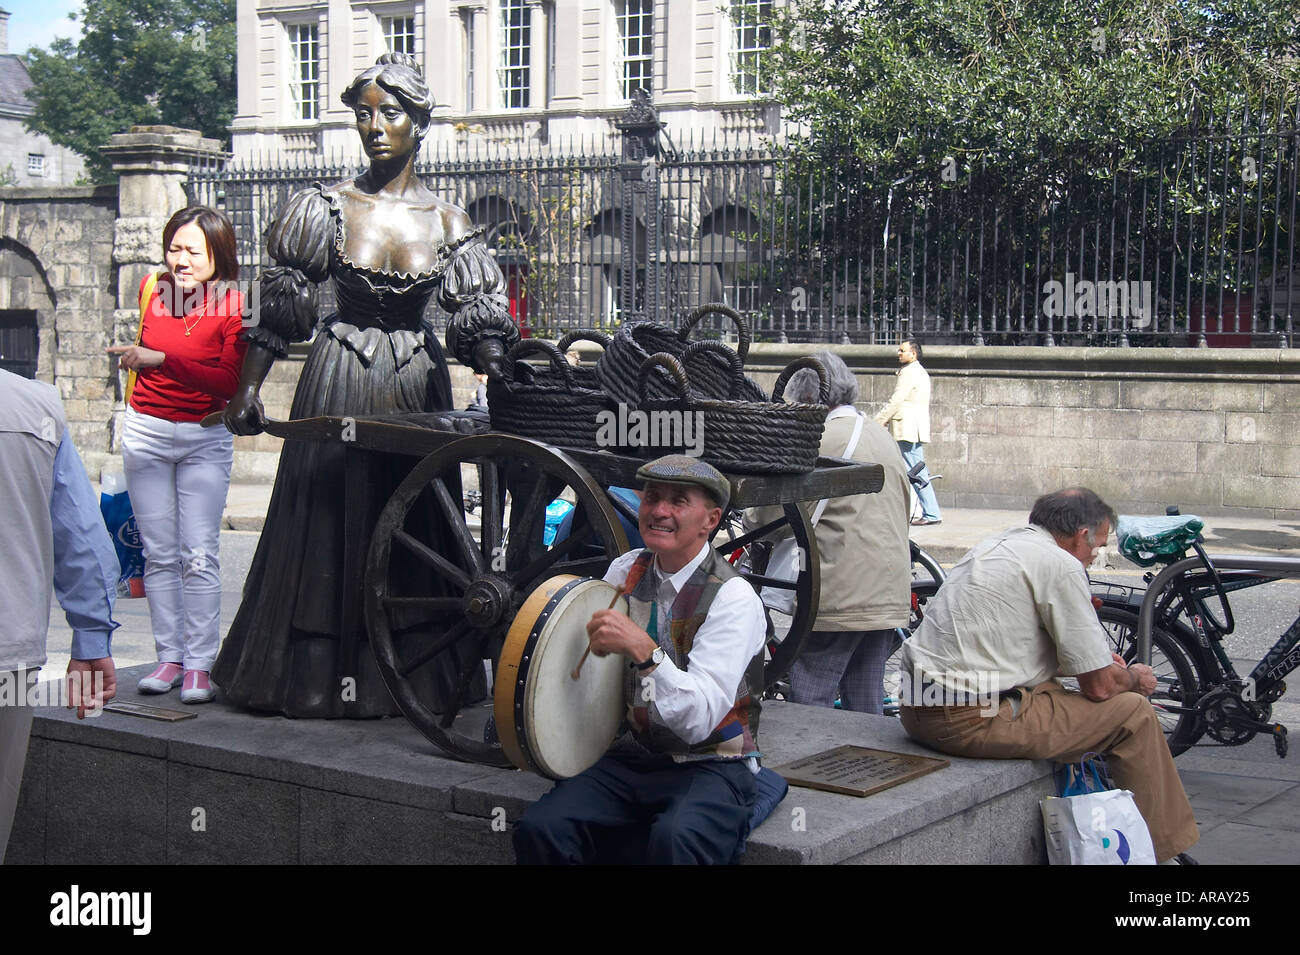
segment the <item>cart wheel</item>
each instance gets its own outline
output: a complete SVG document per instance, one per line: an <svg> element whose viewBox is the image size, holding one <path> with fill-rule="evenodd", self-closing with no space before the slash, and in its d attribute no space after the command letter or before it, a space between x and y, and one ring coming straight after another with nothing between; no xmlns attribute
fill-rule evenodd
<svg viewBox="0 0 1300 955"><path fill-rule="evenodd" d="M626 538L603 491L579 465L556 448L519 437L487 433L453 441L421 460L387 502L376 524L366 568L366 617L372 646L384 681L407 718L430 740L455 758L501 766L509 765L486 721L492 705L470 705L466 693L489 660L494 671L507 630L523 601L545 578L564 573L599 578L612 560L627 549ZM563 542L548 546L543 542L547 505L561 497L576 506L571 532ZM418 536L419 516L430 509L447 529L452 551L441 554ZM420 687L429 685L427 667L451 687L451 703L439 714ZM427 568L417 593L398 583L397 562L417 562ZM475 538L466 515L467 497L473 510L473 491L481 495L479 541Z"/></svg>
<svg viewBox="0 0 1300 955"><path fill-rule="evenodd" d="M766 614L773 627L768 640L769 658L764 669L764 691L771 691L787 674L802 648L816 617L819 591L819 558L813 536L813 528L805 513L795 504L785 504L782 517L746 533L733 526L733 536L724 542L721 534L715 541L715 549L727 560L739 550L745 551L733 565L760 595L765 587L793 591L794 597L793 613L788 615L769 609ZM762 540L775 532L781 537L792 536L804 555L802 571L794 582L768 578L759 569L766 570L767 556Z"/></svg>

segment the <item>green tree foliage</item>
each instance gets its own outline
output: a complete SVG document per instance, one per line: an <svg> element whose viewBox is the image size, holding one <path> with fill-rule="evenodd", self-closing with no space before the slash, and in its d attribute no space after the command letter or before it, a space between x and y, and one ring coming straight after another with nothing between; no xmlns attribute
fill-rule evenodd
<svg viewBox="0 0 1300 955"><path fill-rule="evenodd" d="M894 317L955 316L1010 331L1030 313L1042 282L1070 270L1100 278L1154 276L1160 300L1186 302L1199 288L1247 287L1266 278L1274 245L1290 239L1264 215L1291 175L1285 140L1260 134L1293 127L1300 88L1300 0L794 0L775 15L770 77L784 114L810 135L795 138L781 203L787 212L772 237L797 236L771 280L780 289L806 285L828 300L870 283L874 311L894 309Z"/></svg>
<svg viewBox="0 0 1300 955"><path fill-rule="evenodd" d="M228 128L236 108L235 39L235 0L93 0L79 15L85 30L79 43L57 38L47 52L35 48L27 53L35 111L27 125L86 157L93 179L99 182L112 180L111 169L98 150L111 136L137 124L164 124L198 129L206 136L228 141Z"/></svg>
<svg viewBox="0 0 1300 955"><path fill-rule="evenodd" d="M1044 149L1056 147L1092 154L1120 154L1140 137L1167 137L1243 111L1273 109L1294 95L1300 75L1296 30L1300 28L1300 3L1295 0L1200 0L1194 3L1163 0L800 0L778 15L773 65L777 96L791 119L806 124L824 148L850 152L869 165L889 168L893 178L951 155L978 156L1012 174L1027 172Z"/></svg>

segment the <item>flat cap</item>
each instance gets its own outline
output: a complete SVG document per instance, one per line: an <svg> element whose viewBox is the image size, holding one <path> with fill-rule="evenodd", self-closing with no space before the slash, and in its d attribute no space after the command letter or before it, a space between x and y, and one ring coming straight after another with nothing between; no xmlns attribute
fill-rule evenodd
<svg viewBox="0 0 1300 955"><path fill-rule="evenodd" d="M643 482L652 482L700 487L708 493L722 509L726 510L731 494L731 486L727 478L713 466L698 458L681 454L673 454L660 457L640 467L635 476Z"/></svg>

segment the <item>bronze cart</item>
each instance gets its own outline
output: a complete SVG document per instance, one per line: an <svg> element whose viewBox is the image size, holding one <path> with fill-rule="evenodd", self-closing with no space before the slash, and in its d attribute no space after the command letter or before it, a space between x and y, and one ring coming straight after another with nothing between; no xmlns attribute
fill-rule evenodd
<svg viewBox="0 0 1300 955"><path fill-rule="evenodd" d="M325 417L268 423L267 432L286 439L341 442L346 450L347 537L371 541L364 568L354 558L345 568L347 594L364 593L364 606L352 598L345 600L341 632L355 655L363 618L380 670L403 713L430 741L455 758L499 766L510 765L485 720L492 707L466 701L488 662L494 670L507 630L524 599L545 579L562 573L598 577L629 546L618 515L637 521L635 512L606 488L636 486L635 471L644 460L604 452L559 448L514 435L489 431L470 434L445 430L447 413L357 417ZM794 502L880 491L884 477L880 465L821 458L815 471L801 475L727 474L734 484L733 509L783 504L783 517L748 534L718 535L716 546L727 556L787 526L808 558L795 584L774 581L747 570L742 573L753 585L793 588L797 601L783 639L771 638L764 687L768 690L789 671L817 614L819 564L810 523ZM366 487L375 453L416 456L420 459L377 516L354 504L353 489ZM435 713L411 677L426 667L456 669L442 676L454 684L453 704ZM543 544L546 505L559 497L575 505L570 533L562 543ZM455 546L452 553L439 553L411 529L426 524L430 507L446 523ZM420 592L411 592L411 574L389 574L396 560L417 561L427 567ZM477 536L467 511L478 510ZM425 520L409 520L415 510Z"/></svg>

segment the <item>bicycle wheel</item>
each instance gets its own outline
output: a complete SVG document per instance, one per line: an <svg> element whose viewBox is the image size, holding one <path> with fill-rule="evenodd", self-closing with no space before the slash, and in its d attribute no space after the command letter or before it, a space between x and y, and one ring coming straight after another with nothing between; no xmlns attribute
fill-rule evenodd
<svg viewBox="0 0 1300 955"><path fill-rule="evenodd" d="M1204 733L1205 729L1194 708L1202 692L1192 657L1173 635L1157 627L1152 633L1151 665L1157 681L1157 688L1150 699L1164 730L1172 755L1177 756L1192 746ZM1098 617L1107 633L1112 650L1128 662L1136 660L1137 614L1105 606L1097 610Z"/></svg>
<svg viewBox="0 0 1300 955"><path fill-rule="evenodd" d="M909 540L911 565L911 575L914 588L918 585L932 580L936 588L945 580L946 574L937 560L913 542Z"/></svg>

